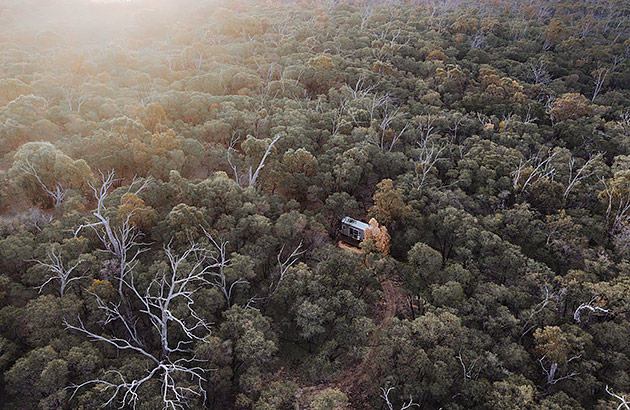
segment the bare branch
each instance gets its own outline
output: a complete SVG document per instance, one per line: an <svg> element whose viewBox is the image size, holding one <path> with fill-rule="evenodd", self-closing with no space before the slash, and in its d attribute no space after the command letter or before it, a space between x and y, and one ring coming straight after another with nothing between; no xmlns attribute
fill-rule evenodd
<svg viewBox="0 0 630 410"><path fill-rule="evenodd" d="M512 172L513 182L513 189L526 192L528 186L533 185L539 181L548 178L553 180L556 172L555 168L552 165L551 161L557 154L557 152L550 152L545 158L541 158L538 154L525 161L521 160L517 169ZM531 167L531 172L524 179L523 171L527 170Z"/></svg>
<svg viewBox="0 0 630 410"><path fill-rule="evenodd" d="M369 86L365 85L365 83L363 75L360 75L357 81L353 87L351 87L347 83L343 85L343 89L349 90L354 100L358 100L364 98L376 88L376 84L371 85Z"/></svg>
<svg viewBox="0 0 630 410"><path fill-rule="evenodd" d="M388 94L380 95L374 94L369 101L365 111L367 112L369 125L373 129L373 134L368 136L368 142L377 146L382 151L391 152L396 144L411 125L408 121L402 127L398 132L393 129L394 123L403 119L404 115L400 108L392 105L392 97ZM356 125L361 126L362 121L360 121L355 113L351 114Z"/></svg>
<svg viewBox="0 0 630 410"><path fill-rule="evenodd" d="M523 337L532 330L537 327L536 323L531 324L535 317L545 309L548 305L552 303L556 303L564 296L566 292L566 288L562 288L559 292L550 292L549 286L545 286L542 290L542 301L533 307L528 317L523 326L524 331L521 335L521 339Z"/></svg>
<svg viewBox="0 0 630 410"><path fill-rule="evenodd" d="M231 156L231 152L236 151L235 147L238 142L240 138L235 135L235 132L233 132L232 137L228 146L227 153L227 160L234 174L235 181L239 186L241 185L241 181L239 175L237 167L232 161Z"/></svg>
<svg viewBox="0 0 630 410"><path fill-rule="evenodd" d="M374 8L372 4L366 3L361 7L360 12L361 22L360 27L360 31L363 32L367 27L370 19L374 13Z"/></svg>
<svg viewBox="0 0 630 410"><path fill-rule="evenodd" d="M421 135L420 139L417 143L420 150L417 161L415 161L416 187L417 189L421 189L424 185L428 176L438 161L442 160L441 156L442 152L446 149L446 145L436 145L432 136L432 132L434 128L430 113L427 117L426 124L420 121L417 128ZM455 127L454 132L457 132L458 123Z"/></svg>
<svg viewBox="0 0 630 410"><path fill-rule="evenodd" d="M624 131L625 135L630 137L630 111L626 110L628 111L621 112L619 120L616 122L619 127Z"/></svg>
<svg viewBox="0 0 630 410"><path fill-rule="evenodd" d="M605 197L607 202L606 217L608 225L608 233L611 234L618 232L629 222L630 216L630 183L627 183L626 186L621 189L618 187L609 185L604 177L600 177L600 181L604 186Z"/></svg>
<svg viewBox="0 0 630 410"><path fill-rule="evenodd" d="M227 255L227 241L216 241L210 233L202 226L201 227L204 233L216 249L217 253L209 252L207 258L213 262L210 268L214 269L208 273L213 277L209 282L209 283L220 290L224 297L228 308L232 306L233 302L233 293L237 286L242 285L248 285L250 281L240 278L230 280L224 270L232 265ZM251 297L247 302L246 309L254 301Z"/></svg>
<svg viewBox="0 0 630 410"><path fill-rule="evenodd" d="M63 187L62 184L58 183L53 188L49 188L43 181L39 175L34 165L31 163L30 158L26 158L19 168L23 172L34 177L43 191L50 197L53 199L55 209L58 209L67 195L69 189Z"/></svg>
<svg viewBox="0 0 630 410"><path fill-rule="evenodd" d="M240 175L237 165L232 162L231 155L231 151L236 151L235 146L239 139L233 136L227 151L227 159L229 164L233 171L235 180L239 186L243 186L246 179L248 186L255 186L257 180L260 172L264 168L266 159L271 152L274 144L282 137L279 135L274 138L266 149L255 171L250 165L247 176L243 175Z"/></svg>
<svg viewBox="0 0 630 410"><path fill-rule="evenodd" d="M630 401L627 400L625 395L620 396L620 395L615 394L610 388L607 384L605 389L607 393L618 400L622 401L621 402L618 406L616 410L627 409L625 410L630 410Z"/></svg>
<svg viewBox="0 0 630 410"><path fill-rule="evenodd" d="M479 360L479 356L475 358L470 365L466 366L464 362L460 348L457 356L456 357L459 361L462 367L463 371L463 380L470 379L476 380L478 378L481 368L476 366Z"/></svg>
<svg viewBox="0 0 630 410"><path fill-rule="evenodd" d="M541 84L546 84L550 82L551 78L547 68L547 64L545 60L541 58L530 63L530 70L533 78L536 85Z"/></svg>
<svg viewBox="0 0 630 410"><path fill-rule="evenodd" d="M269 293L268 298L270 298L278 291L281 284L288 269L292 266L298 261L300 256L306 252L301 250L302 246L302 240L298 245L291 253L288 257L283 260L282 256L284 249L284 245L280 250L277 256L278 268L279 272L278 277L272 280L269 286Z"/></svg>
<svg viewBox="0 0 630 410"><path fill-rule="evenodd" d="M483 30L478 30L472 37L470 49L471 47L471 50L478 49L484 49L486 46L486 38L484 33Z"/></svg>
<svg viewBox="0 0 630 410"><path fill-rule="evenodd" d="M68 268L65 267L60 254L57 253L56 249L52 246L47 252L48 261L46 262L39 260L32 260L35 262L49 270L53 275L41 285L37 287L39 293L41 293L44 287L49 283L55 281L59 281L59 292L61 297L63 297L66 290L71 282L82 279L86 277L85 273L79 276L73 276L74 271L84 260L79 258L73 265Z"/></svg>
<svg viewBox="0 0 630 410"><path fill-rule="evenodd" d="M212 266L206 266L207 249L193 243L180 255L176 255L168 244L164 248L169 268L161 272L142 290L137 286L131 273L129 281L123 281L126 288L141 307L138 312L150 323L159 342L160 352L153 352L139 340L136 325L138 320L131 322L125 317L119 308L120 304L106 303L99 297L95 295L98 308L105 313L104 327L115 321L121 321L127 330L124 335L102 335L87 328L79 316L74 325L64 318L65 328L85 334L92 340L108 344L118 350L132 352L145 358L152 364L144 377L128 380L117 370L110 370L105 375L116 375L114 382L103 378L89 380L78 385L71 386L74 391L73 395L84 386L92 384L102 384L105 390L113 390L111 395L105 406L118 399L122 407L129 406L135 408L139 399L138 391L141 385L155 377L161 385L161 394L164 408L181 409L188 407L190 396L202 397L205 403L206 392L202 384L205 380L204 374L210 370L197 365L202 361L192 355L192 344L196 341L204 343L210 331L210 324L198 315L194 308L193 294L203 285L209 283L205 277ZM197 386L180 385L181 375L196 382ZM173 328L178 329L178 338L173 337L172 332Z"/></svg>
<svg viewBox="0 0 630 410"><path fill-rule="evenodd" d="M553 362L548 370L543 363L547 356L544 356L539 359L539 362L547 380L547 387L554 385L563 380L572 379L580 373L576 372L572 372L564 376L556 377L556 373L558 368L558 362ZM569 358L568 363L581 357L580 355Z"/></svg>
<svg viewBox="0 0 630 410"><path fill-rule="evenodd" d="M582 303L575 311L573 316L575 321L579 324L582 324L581 314L583 310L587 310L589 314L603 314L605 315L610 313L610 310L602 308L601 306L597 306L598 298L596 297L587 303Z"/></svg>
<svg viewBox="0 0 630 410"><path fill-rule="evenodd" d="M123 297L123 284L127 275L133 268L137 262L137 258L143 253L149 250L149 244L141 241L143 234L136 229L131 220L136 210L132 210L125 215L120 215L120 223L113 223L107 213L107 209L105 205L105 201L114 182L114 171L110 170L106 175L101 172L101 185L97 188L93 183L89 184L97 201L97 207L92 214L98 220L93 223L79 226L74 232L75 238L83 228L92 228L105 248L104 251L113 255L119 263L117 277L119 295ZM149 184L150 178L146 179L138 188L134 188L135 182L135 177L126 193L138 194Z"/></svg>
<svg viewBox="0 0 630 410"><path fill-rule="evenodd" d="M347 121L344 121L343 116L346 110L346 108L350 101L347 98L343 98L338 104L333 117L331 120L332 126L331 134L334 135L338 134L339 130L340 130L341 126L347 123Z"/></svg>
<svg viewBox="0 0 630 410"><path fill-rule="evenodd" d="M265 164L265 160L270 153L274 144L280 139L280 135L277 135L272 141L267 148L256 169L252 175L252 167L249 168L249 186L254 186L258 177L259 173L263 168Z"/></svg>
<svg viewBox="0 0 630 410"><path fill-rule="evenodd" d="M382 393L380 397L384 399L389 410L393 410L394 409L393 405L390 400L389 396L390 392L394 389L394 387L390 387L386 390L382 387L380 387ZM420 405L419 404L414 402L412 397L411 396L409 402L405 403L403 401L403 404L400 410L405 410L410 408L411 407L420 407Z"/></svg>
<svg viewBox="0 0 630 410"><path fill-rule="evenodd" d="M591 165L597 160L601 159L603 155L602 153L598 153L595 155L590 157L586 162L586 163L576 170L575 167L575 157L571 157L569 164L569 179L564 194L564 198L567 198L569 194L578 182L587 178L595 174L592 172L587 172Z"/></svg>

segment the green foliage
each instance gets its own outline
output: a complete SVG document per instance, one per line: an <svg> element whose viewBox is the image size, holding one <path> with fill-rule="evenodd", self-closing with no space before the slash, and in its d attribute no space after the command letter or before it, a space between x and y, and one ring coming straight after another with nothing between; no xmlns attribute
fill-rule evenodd
<svg viewBox="0 0 630 410"><path fill-rule="evenodd" d="M33 142L22 145L14 155L14 162L9 174L22 189L27 197L35 203L51 204L52 200L44 189L53 191L57 185L66 189L73 188L85 191L89 189L87 184L93 181L92 173L87 163L83 160L74 160L50 143L42 142Z"/></svg>
<svg viewBox="0 0 630 410"><path fill-rule="evenodd" d="M275 409L290 410L294 408L295 396L298 386L296 383L290 382L283 383L279 382L272 382L261 394L260 398L255 403L252 408L258 410L271 410Z"/></svg>
<svg viewBox="0 0 630 410"><path fill-rule="evenodd" d="M342 410L347 409L348 403L348 397L341 391L337 389L329 389L322 392L315 397L309 404L310 408L313 410Z"/></svg>
<svg viewBox="0 0 630 410"><path fill-rule="evenodd" d="M101 4L59 0L52 9L34 0L0 5L0 305L0 406L4 408L91 409L106 404L117 384L150 376L138 389L136 409L189 408L288 409L385 408L381 388L389 389L393 409L413 401L428 409L614 409L621 403L609 392L630 393L630 301L630 83L627 2L612 0L589 4L567 0L505 3L369 1L229 1L217 6L206 1ZM168 291L162 281L172 269L163 248L191 252L171 277L180 281L188 268L204 272L191 292L161 311L142 297ZM372 234L355 250L335 247L342 217L376 221L390 237ZM60 298L53 289L55 268L43 265L52 249L65 269L82 260L73 273L82 277ZM171 375L184 394L174 403L164 403L165 366L174 362L201 370L198 380L178 370ZM100 176L115 169L102 221L95 216ZM134 407L123 389L108 407ZM63 326L79 322L102 340ZM123 262L129 262L125 286L115 278ZM171 321L160 329L161 313ZM121 253L127 240L138 243Z"/></svg>

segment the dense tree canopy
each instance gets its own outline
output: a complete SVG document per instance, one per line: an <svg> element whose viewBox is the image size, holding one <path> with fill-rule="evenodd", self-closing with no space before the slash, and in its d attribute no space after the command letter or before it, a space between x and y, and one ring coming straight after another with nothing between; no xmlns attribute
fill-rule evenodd
<svg viewBox="0 0 630 410"><path fill-rule="evenodd" d="M630 6L627 1L473 0L435 1L336 0L152 1L103 2L30 0L0 4L0 407L8 409L138 408L299 409L602 409L630 407L630 121ZM343 216L370 222L365 240L357 247L337 243Z"/></svg>

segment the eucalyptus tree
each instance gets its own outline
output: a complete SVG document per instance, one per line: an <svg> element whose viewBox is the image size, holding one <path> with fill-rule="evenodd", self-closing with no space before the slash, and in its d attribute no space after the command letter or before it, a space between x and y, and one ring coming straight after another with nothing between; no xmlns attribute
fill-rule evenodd
<svg viewBox="0 0 630 410"><path fill-rule="evenodd" d="M47 250L47 260L33 260L39 265L47 270L52 274L44 283L37 287L40 294L45 286L57 280L59 288L59 295L62 297L72 282L83 279L87 277L86 273L78 274L74 273L81 263L83 263L85 260L81 258L77 259L71 266L66 266L60 253L53 247Z"/></svg>
<svg viewBox="0 0 630 410"><path fill-rule="evenodd" d="M51 201L55 209L59 209L68 194L70 188L85 189L93 181L92 173L87 163L83 160L74 160L49 142L30 142L21 146L14 155L13 165L9 171L9 175L16 179L18 183L29 199L37 202Z"/></svg>
<svg viewBox="0 0 630 410"><path fill-rule="evenodd" d="M142 241L142 234L132 222L136 209L130 209L125 213L114 218L106 202L111 193L111 189L115 181L113 169L106 174L101 173L101 185L97 187L94 183L89 184L97 204L96 208L92 213L97 221L81 225L73 231L76 238L83 229L90 228L94 231L104 248L105 252L116 258L116 278L119 295L123 298L123 288L127 276L133 269L139 256L150 249L149 244ZM130 185L127 192L137 195L146 187L150 180L146 179L139 187L134 187L134 182Z"/></svg>
<svg viewBox="0 0 630 410"><path fill-rule="evenodd" d="M165 263L154 278L143 281L132 272L122 280L125 296L133 308L134 320L129 320L127 312L121 308L121 302L115 303L104 299L95 293L96 305L104 318L100 326L84 322L80 317L63 319L66 329L83 334L93 341L106 344L123 355L141 359L146 369L145 373L129 373L124 369L110 368L97 377L72 386L74 396L82 389L89 386L108 393L109 397L104 406L118 402L122 405L135 407L148 399L151 384L157 382L160 387L160 401L164 409L180 409L205 402L206 392L204 385L206 374L214 370L204 365L204 361L196 357L193 350L196 344L205 343L211 329L211 324L195 307L195 294L201 286L211 284L209 277L214 269L223 269L225 261L208 260L209 249L193 242L183 253L177 255L169 245L164 246Z"/></svg>

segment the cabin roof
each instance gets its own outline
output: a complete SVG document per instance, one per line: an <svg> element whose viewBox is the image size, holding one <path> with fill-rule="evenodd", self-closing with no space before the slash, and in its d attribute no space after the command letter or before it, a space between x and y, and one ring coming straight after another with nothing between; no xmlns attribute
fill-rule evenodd
<svg viewBox="0 0 630 410"><path fill-rule="evenodd" d="M347 216L342 219L342 223L349 225L353 227L361 230L364 231L372 227L368 224L364 222L356 220L350 217Z"/></svg>

